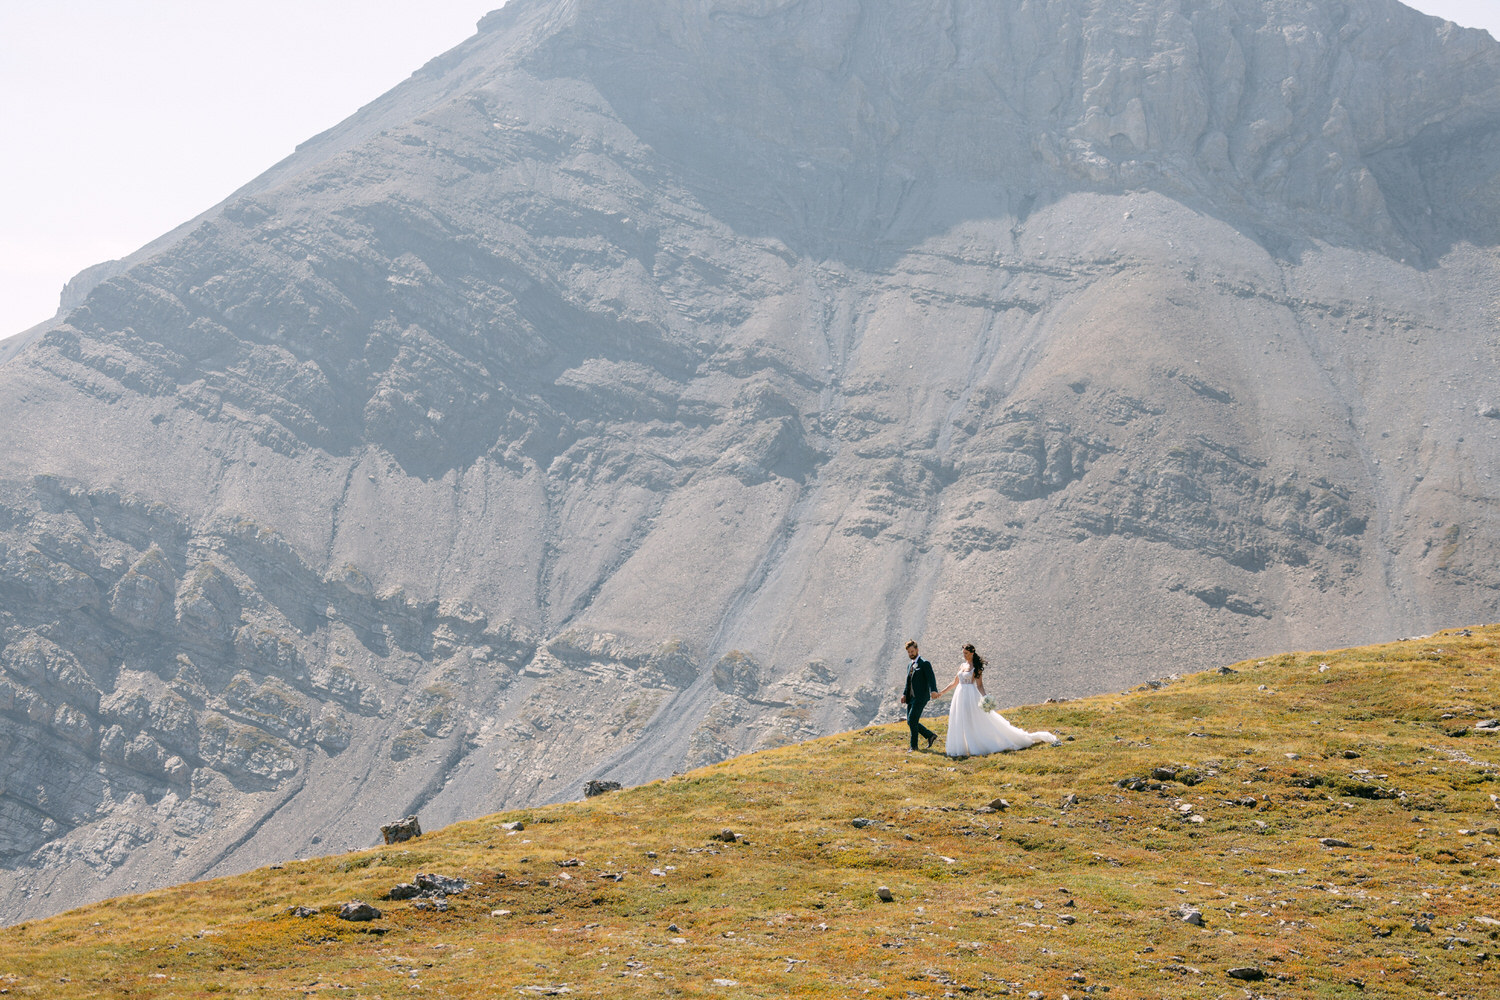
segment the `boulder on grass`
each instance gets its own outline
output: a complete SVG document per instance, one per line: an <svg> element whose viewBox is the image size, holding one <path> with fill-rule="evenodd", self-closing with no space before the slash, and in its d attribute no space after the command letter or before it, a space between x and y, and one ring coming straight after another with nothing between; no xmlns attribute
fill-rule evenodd
<svg viewBox="0 0 1500 1000"><path fill-rule="evenodd" d="M380 831L384 839L384 844L389 845L406 841L421 835L422 831L416 815L410 815L398 821L381 826Z"/></svg>
<svg viewBox="0 0 1500 1000"><path fill-rule="evenodd" d="M340 919L355 922L371 921L382 917L382 912L368 903L361 901L352 901L342 904L337 915Z"/></svg>

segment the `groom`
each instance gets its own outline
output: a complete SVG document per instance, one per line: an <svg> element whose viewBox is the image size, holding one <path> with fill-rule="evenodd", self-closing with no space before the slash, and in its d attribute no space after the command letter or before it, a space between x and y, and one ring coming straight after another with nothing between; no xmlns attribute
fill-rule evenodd
<svg viewBox="0 0 1500 1000"><path fill-rule="evenodd" d="M917 750L918 735L925 737L926 747L930 748L936 735L921 724L920 717L931 696L937 692L935 677L930 662L919 657L917 642L910 640L905 647L909 659L904 691L899 703L906 707L907 720L911 734L911 750Z"/></svg>

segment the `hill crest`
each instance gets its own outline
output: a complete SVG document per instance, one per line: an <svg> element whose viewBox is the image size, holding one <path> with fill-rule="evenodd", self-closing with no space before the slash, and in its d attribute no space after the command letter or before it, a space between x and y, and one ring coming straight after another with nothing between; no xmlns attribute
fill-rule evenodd
<svg viewBox="0 0 1500 1000"><path fill-rule="evenodd" d="M1229 988L1250 975L1274 987L1351 997L1368 988L1384 996L1482 996L1500 920L1495 685L1500 667L1500 625L1374 647L1268 657L1130 692L1013 710L1013 717L1057 730L1068 742L984 759L906 753L898 727L879 726L764 752L602 797L464 822L391 847L281 865L244 876L126 898L1 931L4 983L19 996L180 995L183 991L282 988L291 980L319 990L446 989L617 996L685 994L896 996L939 987L981 997L1105 988L1124 996ZM467 882L455 894L385 901L378 897L424 873ZM367 924L338 920L335 909L352 898L374 903L384 914Z"/></svg>

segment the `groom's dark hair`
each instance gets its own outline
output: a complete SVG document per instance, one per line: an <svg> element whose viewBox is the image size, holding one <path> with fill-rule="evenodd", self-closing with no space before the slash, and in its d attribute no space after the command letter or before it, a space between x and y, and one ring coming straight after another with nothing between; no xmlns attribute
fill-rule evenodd
<svg viewBox="0 0 1500 1000"><path fill-rule="evenodd" d="M908 640L906 644L905 643L905 648L909 650L913 648L919 648L917 642L914 640Z"/></svg>

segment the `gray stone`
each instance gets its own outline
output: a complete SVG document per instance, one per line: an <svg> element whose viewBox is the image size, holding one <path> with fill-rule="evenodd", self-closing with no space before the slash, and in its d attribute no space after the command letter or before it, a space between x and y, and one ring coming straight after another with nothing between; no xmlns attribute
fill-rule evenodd
<svg viewBox="0 0 1500 1000"><path fill-rule="evenodd" d="M1329 848L1350 848L1352 845L1348 842L1339 838L1329 837L1319 838L1319 843L1323 846Z"/></svg>
<svg viewBox="0 0 1500 1000"><path fill-rule="evenodd" d="M1231 968L1227 970L1228 977L1239 980L1255 982L1265 979L1266 975L1264 971L1257 967L1245 966Z"/></svg>
<svg viewBox="0 0 1500 1000"><path fill-rule="evenodd" d="M425 894L446 896L459 894L465 892L469 888L469 884L465 879L427 873L419 873L415 879L416 886Z"/></svg>
<svg viewBox="0 0 1500 1000"><path fill-rule="evenodd" d="M588 782L585 787L585 796L590 798L610 792L618 790L622 787L620 782L616 781L609 781L594 779Z"/></svg>
<svg viewBox="0 0 1500 1000"><path fill-rule="evenodd" d="M339 919L355 922L366 922L382 918L382 912L373 906L363 901L352 901L342 904L337 915Z"/></svg>
<svg viewBox="0 0 1500 1000"><path fill-rule="evenodd" d="M882 886L876 890L877 897L883 902L891 902L895 899L892 892L888 887Z"/></svg>
<svg viewBox="0 0 1500 1000"><path fill-rule="evenodd" d="M1201 911L1195 908L1185 907L1180 912L1181 921L1200 927L1204 926L1204 919Z"/></svg>
<svg viewBox="0 0 1500 1000"><path fill-rule="evenodd" d="M404 842L419 836L422 832L417 815L410 815L400 820L380 827L380 831L387 845Z"/></svg>

